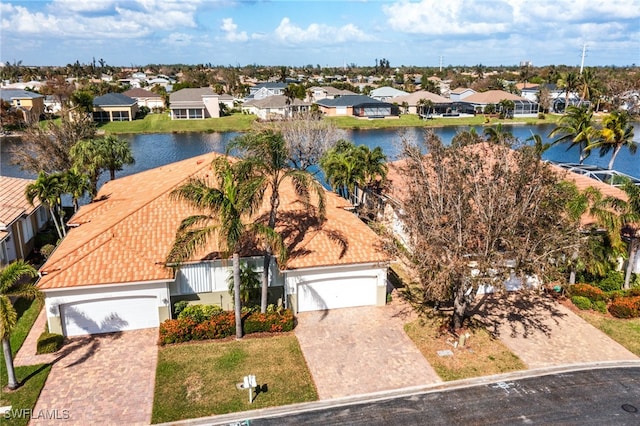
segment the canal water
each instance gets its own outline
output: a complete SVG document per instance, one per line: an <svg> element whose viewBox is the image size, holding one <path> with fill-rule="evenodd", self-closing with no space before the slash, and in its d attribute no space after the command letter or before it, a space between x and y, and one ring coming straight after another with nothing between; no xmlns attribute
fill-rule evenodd
<svg viewBox="0 0 640 426"><path fill-rule="evenodd" d="M228 142L240 134L236 132L224 133L184 133L119 135L129 141L136 163L117 172L116 176L124 176L167 164L209 152L224 152ZM380 146L391 160L397 159L402 138L419 141L424 135L424 128L404 128L400 129L342 130L342 138L353 141L357 145L364 144L371 147ZM12 165L9 153L16 142L5 139L1 141L0 160L0 175L8 176L33 178L34 175L21 170L19 166ZM640 151L635 155L630 154L628 148L623 148L615 161L614 168L619 171L640 178ZM547 135L555 126L551 124L533 126L523 125L504 126L505 130L510 132L523 142L534 134L539 134L545 142L549 142ZM575 148L568 151L564 145L552 146L542 157L548 160L563 162L578 162L579 150ZM468 126L431 128L445 143L449 142L458 131L470 130ZM610 156L600 157L595 151L584 163L607 167ZM640 142L640 125L635 125L635 140ZM477 132L482 135L483 127L476 127ZM108 179L108 173L102 176L102 181Z"/></svg>

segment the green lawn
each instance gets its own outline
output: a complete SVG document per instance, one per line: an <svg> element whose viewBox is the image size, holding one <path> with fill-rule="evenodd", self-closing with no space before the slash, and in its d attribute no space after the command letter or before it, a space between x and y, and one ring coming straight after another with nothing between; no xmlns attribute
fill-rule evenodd
<svg viewBox="0 0 640 426"><path fill-rule="evenodd" d="M160 114L149 114L144 119L131 121L105 123L98 128L112 134L123 133L168 133L191 132L216 132L239 131L245 131L249 130L256 117L252 115L238 114L220 118L213 118L198 120L171 120L167 113Z"/></svg>
<svg viewBox="0 0 640 426"><path fill-rule="evenodd" d="M317 400L317 392L295 335L290 333L271 337L245 338L239 341L231 340L181 344L162 347L159 350L152 423L169 422L179 420ZM255 374L258 384L264 390L256 396L253 404L249 404L248 390L237 390L236 385L248 374Z"/></svg>
<svg viewBox="0 0 640 426"><path fill-rule="evenodd" d="M579 311L578 314L585 320L600 330L635 354L640 356L640 318L630 319L619 319L594 312L584 311Z"/></svg>
<svg viewBox="0 0 640 426"><path fill-rule="evenodd" d="M112 134L125 133L162 133L248 131L256 119L254 115L240 114L235 114L226 117L197 120L171 120L167 112L160 114L149 114L144 119L124 122L112 122L101 125L100 129ZM369 120L350 117L330 117L325 119L333 121L337 127L347 129L371 129L409 127L469 126L486 124L484 116L453 118L436 118L422 121L416 114L405 114L396 119L377 119ZM531 118L521 118L505 120L491 119L491 125L500 122L506 124L538 124L555 123L560 116L547 114L545 119Z"/></svg>
<svg viewBox="0 0 640 426"><path fill-rule="evenodd" d="M0 398L0 406L11 405L13 410L28 409L33 409L49 373L51 366L47 364L30 366L16 367L16 372L17 380L24 383L21 387L15 391L11 392L3 392ZM19 318L16 326L10 337L12 351L14 356L22 345L42 307L42 302L32 302L19 299L16 303L16 309ZM4 356L0 354L0 387L4 388L7 384L7 373ZM27 417L17 418L3 419L2 424L11 425L25 425L29 422Z"/></svg>
<svg viewBox="0 0 640 426"><path fill-rule="evenodd" d="M440 324L447 319L443 318L429 318L427 319L420 319L405 325L406 334L410 337L439 376L445 381L457 380L475 377L497 374L526 369L524 363L497 339L493 338L485 329L478 327L469 330L470 337L464 347L453 348L453 343L457 341L453 336L441 333ZM454 356L442 357L437 354L442 350L451 350Z"/></svg>

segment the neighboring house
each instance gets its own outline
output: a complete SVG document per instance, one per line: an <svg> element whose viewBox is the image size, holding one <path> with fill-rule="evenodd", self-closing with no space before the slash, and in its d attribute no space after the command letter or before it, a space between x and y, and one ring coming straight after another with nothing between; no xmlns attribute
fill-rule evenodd
<svg viewBox="0 0 640 426"><path fill-rule="evenodd" d="M50 113L56 113L61 111L62 109L62 105L58 97L53 95L47 95L44 100L44 104L45 112Z"/></svg>
<svg viewBox="0 0 640 426"><path fill-rule="evenodd" d="M0 91L0 98L4 101L10 103L12 107L21 112L24 120L27 124L37 122L45 111L44 96L38 93L19 89L8 89L2 88Z"/></svg>
<svg viewBox="0 0 640 426"><path fill-rule="evenodd" d="M496 111L500 110L499 102L503 100L509 100L514 102L514 107L513 116L536 116L539 111L539 104L517 95L501 90L490 90L485 92L479 92L465 97L457 103L459 111L482 113L487 105L492 104L496 106Z"/></svg>
<svg viewBox="0 0 640 426"><path fill-rule="evenodd" d="M123 94L137 101L139 107L146 107L151 110L158 109L165 109L164 101L161 95L155 93L150 91L139 88L136 88L123 92Z"/></svg>
<svg viewBox="0 0 640 426"><path fill-rule="evenodd" d="M453 102L457 102L461 101L467 97L477 93L475 90L468 88L460 87L450 91L450 98Z"/></svg>
<svg viewBox="0 0 640 426"><path fill-rule="evenodd" d="M170 95L170 115L172 120L183 119L193 119L220 118L219 96L209 87L201 88L187 88L179 90Z"/></svg>
<svg viewBox="0 0 640 426"><path fill-rule="evenodd" d="M404 91L393 88L393 87L384 86L375 89L370 92L369 97L381 101L389 101L396 102L396 98L400 96L405 96L410 93Z"/></svg>
<svg viewBox="0 0 640 426"><path fill-rule="evenodd" d="M126 121L132 121L134 120L139 109L136 100L121 93L109 93L95 98L93 99L93 117L94 121L101 122Z"/></svg>
<svg viewBox="0 0 640 426"><path fill-rule="evenodd" d="M307 94L306 101L313 103L323 99L333 99L337 98L341 96L350 95L357 95L353 91L338 89L334 87L330 86L315 86L307 89Z"/></svg>
<svg viewBox="0 0 640 426"><path fill-rule="evenodd" d="M376 100L367 96L361 95L347 95L332 99L322 99L316 103L321 111L328 116L353 116L361 118L383 118L392 117L397 118L399 111L397 107L392 104Z"/></svg>
<svg viewBox="0 0 640 426"><path fill-rule="evenodd" d="M265 98L271 96L279 96L284 95L284 91L288 85L287 83L279 82L267 82L263 83L259 83L254 86L249 88L249 95L246 100L256 99L256 100Z"/></svg>
<svg viewBox="0 0 640 426"><path fill-rule="evenodd" d="M217 97L220 105L225 105L228 109L232 109L235 108L234 100L233 96L232 96L228 94L221 94Z"/></svg>
<svg viewBox="0 0 640 426"><path fill-rule="evenodd" d="M68 221L72 229L40 270L38 287L44 292L49 331L70 336L155 327L162 321L171 317L173 303L181 300L218 305L230 311L233 302L227 284L232 261L222 258L216 238L176 270L164 262L173 244L177 229L183 219L200 212L170 196L170 192L194 177L207 178L211 173L210 162L220 154L210 153L107 182L100 190L94 202L84 206ZM277 228L288 248L289 260L280 266L274 259L271 267L270 298L272 303L282 302L296 312L370 305L384 305L386 300L388 256L381 250L382 242L372 230L348 210L350 204L331 192L325 191L326 220L321 222L314 218L289 179L280 188L280 207ZM260 251L245 246L240 256L261 272L263 258ZM269 205L268 194L260 210L251 220L266 223Z"/></svg>
<svg viewBox="0 0 640 426"><path fill-rule="evenodd" d="M26 187L35 181L27 179L0 176L0 265L5 265L19 259L26 259L34 248L34 236L41 230L46 227L49 217L46 209L38 199L34 200L34 205L29 204L25 196Z"/></svg>
<svg viewBox="0 0 640 426"><path fill-rule="evenodd" d="M453 109L453 102L449 99L427 91L418 91L413 93L398 97L393 99L394 103L397 103L402 109L404 104L406 101L407 109L406 113L411 114L418 114L420 109L421 110L425 109L423 104L426 101L431 101L432 105L430 110L428 113L431 115L439 115L456 112ZM427 110L423 110L421 114L427 114Z"/></svg>
<svg viewBox="0 0 640 426"><path fill-rule="evenodd" d="M243 104L241 111L252 114L263 120L276 120L291 117L297 113L309 111L311 104L295 98L291 101L285 96L277 95L279 96L270 96L266 98L249 100Z"/></svg>

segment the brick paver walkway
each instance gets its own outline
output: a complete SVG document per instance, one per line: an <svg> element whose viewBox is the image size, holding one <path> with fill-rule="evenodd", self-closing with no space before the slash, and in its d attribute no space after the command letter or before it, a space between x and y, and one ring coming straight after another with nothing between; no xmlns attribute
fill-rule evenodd
<svg viewBox="0 0 640 426"><path fill-rule="evenodd" d="M295 332L316 385L320 399L328 399L387 390L435 383L441 381L433 369L403 330L403 325L408 319L402 311L402 307L393 304L382 307L371 307L349 308L318 312L307 312L298 314L298 323Z"/></svg>
<svg viewBox="0 0 640 426"><path fill-rule="evenodd" d="M35 340L29 338L33 334L39 335L44 327L44 321L39 317L30 334L16 357L16 365L35 364L46 362L54 362L53 366L34 409L34 414L41 413L45 414L57 413L59 420L31 420L30 425L54 424L59 425L124 424L130 425L150 423L153 400L157 359L157 328L72 338L58 353L51 355L35 355ZM69 419L59 419L68 415Z"/></svg>
<svg viewBox="0 0 640 426"><path fill-rule="evenodd" d="M628 360L638 360L638 357L600 331L583 320L570 310L552 299L533 295L517 298L512 295L507 299L489 298L476 318L485 322L490 330L531 368L547 367L590 362Z"/></svg>

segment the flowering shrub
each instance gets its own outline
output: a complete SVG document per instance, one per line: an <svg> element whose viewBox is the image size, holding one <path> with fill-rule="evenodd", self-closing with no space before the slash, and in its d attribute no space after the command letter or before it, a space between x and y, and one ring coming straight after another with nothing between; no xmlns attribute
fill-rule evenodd
<svg viewBox="0 0 640 426"><path fill-rule="evenodd" d="M613 301L609 307L609 311L614 317L621 318L636 318L640 317L640 296L630 297L618 298Z"/></svg>
<svg viewBox="0 0 640 426"><path fill-rule="evenodd" d="M280 312L268 312L264 314L257 312L250 315L244 320L244 331L248 334L259 332L277 332L292 331L294 324L294 317L291 310L283 310Z"/></svg>
<svg viewBox="0 0 640 426"><path fill-rule="evenodd" d="M161 345L197 340L218 339L233 336L235 332L235 319L234 312L219 312L201 321L197 321L189 316L172 320L167 320L160 324L159 331L159 341ZM294 317L291 310L278 310L263 314L256 312L248 312L244 314L243 326L245 334L260 332L275 332L292 331L294 323Z"/></svg>
<svg viewBox="0 0 640 426"><path fill-rule="evenodd" d="M585 297L592 301L604 301L608 300L608 296L600 289L596 287L586 284L576 284L569 287L569 291L572 296L580 296Z"/></svg>

